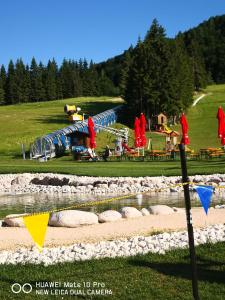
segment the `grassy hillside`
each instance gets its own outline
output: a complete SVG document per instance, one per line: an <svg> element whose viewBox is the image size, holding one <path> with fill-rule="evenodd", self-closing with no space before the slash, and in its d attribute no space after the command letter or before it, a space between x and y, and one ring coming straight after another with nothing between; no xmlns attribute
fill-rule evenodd
<svg viewBox="0 0 225 300"><path fill-rule="evenodd" d="M215 85L209 86L206 90L207 96L200 100L196 106L190 108L187 116L189 124L189 134L191 142L191 147L196 150L201 148L212 147L220 147L220 141L217 137L217 129L218 123L216 117L218 108L221 104L225 111L225 85Z"/></svg>
<svg viewBox="0 0 225 300"><path fill-rule="evenodd" d="M117 98L111 99L104 97L98 98L81 98L61 100L49 102L33 103L0 107L0 126L1 130L0 141L0 173L15 172L58 172L82 175L117 176L173 175L180 174L180 166L179 162L151 162L147 163L129 162L118 162L106 163L81 163L72 161L72 156L67 156L52 160L46 163L41 163L29 160L23 161L21 157L21 143L25 143L28 149L30 143L37 137L51 132L69 125L63 111L64 104L77 104L82 108L82 112L92 115L118 105L122 100ZM190 147L197 151L201 148L210 147L219 147L220 143L217 137L217 121L216 117L218 106L221 105L225 108L225 85L214 85L207 88L205 92L208 95L202 99L195 107L190 107L187 117L189 124L189 134L191 142ZM189 162L189 174L202 173L221 172L221 161L216 161L211 161ZM97 137L98 150L103 148L107 144L113 146L114 137L106 133L99 133ZM161 136L151 133L147 133L147 137L152 137L153 149L162 149L165 144L165 138ZM172 128L181 132L180 124ZM119 129L122 125L118 123L113 125ZM132 128L129 135L133 136ZM129 145L133 144L132 138Z"/></svg>
<svg viewBox="0 0 225 300"><path fill-rule="evenodd" d="M24 143L28 147L31 142L33 142L36 137L46 134L69 125L70 124L66 118L64 112L64 104L76 104L82 108L82 113L93 115L116 106L123 101L118 98L113 99L109 99L106 97L91 98L85 97L87 98L80 98L61 100L47 102L31 103L18 105L4 106L0 106L0 126L1 130L0 141L0 156L5 156L12 157L21 153L21 143Z"/></svg>

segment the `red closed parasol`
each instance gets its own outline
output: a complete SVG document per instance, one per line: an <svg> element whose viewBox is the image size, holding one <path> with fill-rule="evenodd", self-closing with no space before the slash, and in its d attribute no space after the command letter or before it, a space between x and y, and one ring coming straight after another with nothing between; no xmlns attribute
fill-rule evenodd
<svg viewBox="0 0 225 300"><path fill-rule="evenodd" d="M141 113L140 118L140 131L141 145L139 146L145 147L146 145L146 138L145 134L146 126L146 121L145 117L143 113Z"/></svg>
<svg viewBox="0 0 225 300"><path fill-rule="evenodd" d="M221 106L218 109L217 115L218 123L218 136L221 140L222 145L225 145L225 114Z"/></svg>
<svg viewBox="0 0 225 300"><path fill-rule="evenodd" d="M141 146L141 137L140 126L140 122L139 118L136 117L135 119L134 126L135 143L135 147L138 148Z"/></svg>
<svg viewBox="0 0 225 300"><path fill-rule="evenodd" d="M190 142L188 135L188 125L187 120L184 114L183 112L180 118L180 122L182 127L182 138L181 143L185 145L189 144Z"/></svg>
<svg viewBox="0 0 225 300"><path fill-rule="evenodd" d="M96 144L95 139L96 134L94 129L94 125L93 121L91 117L89 117L88 120L88 129L90 140L90 148L92 149L96 148Z"/></svg>

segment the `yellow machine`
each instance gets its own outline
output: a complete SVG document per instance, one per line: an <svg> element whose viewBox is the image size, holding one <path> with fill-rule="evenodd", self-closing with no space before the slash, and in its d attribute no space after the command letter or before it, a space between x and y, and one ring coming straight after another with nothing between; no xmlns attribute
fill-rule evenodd
<svg viewBox="0 0 225 300"><path fill-rule="evenodd" d="M81 109L80 107L76 107L75 105L65 105L64 107L64 111L68 116L68 120L72 122L81 121L83 121L83 115L82 115L78 113L82 110Z"/></svg>

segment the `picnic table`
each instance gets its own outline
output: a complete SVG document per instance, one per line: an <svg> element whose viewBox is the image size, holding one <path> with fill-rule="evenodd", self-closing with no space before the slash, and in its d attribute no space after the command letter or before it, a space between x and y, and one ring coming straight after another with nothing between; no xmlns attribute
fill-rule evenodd
<svg viewBox="0 0 225 300"><path fill-rule="evenodd" d="M200 149L200 154L201 158L207 158L205 159L212 158L217 158L221 157L225 155L225 153L224 149L220 148L208 147L209 148L204 148Z"/></svg>

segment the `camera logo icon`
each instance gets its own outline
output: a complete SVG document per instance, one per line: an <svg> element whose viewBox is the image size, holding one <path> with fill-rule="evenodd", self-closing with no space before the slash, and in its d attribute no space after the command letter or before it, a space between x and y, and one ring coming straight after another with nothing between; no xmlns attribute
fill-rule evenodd
<svg viewBox="0 0 225 300"><path fill-rule="evenodd" d="M14 294L17 294L22 292L26 294L27 294L31 293L32 289L32 285L28 283L25 283L22 285L18 283L14 283L13 285L12 283L11 289Z"/></svg>

